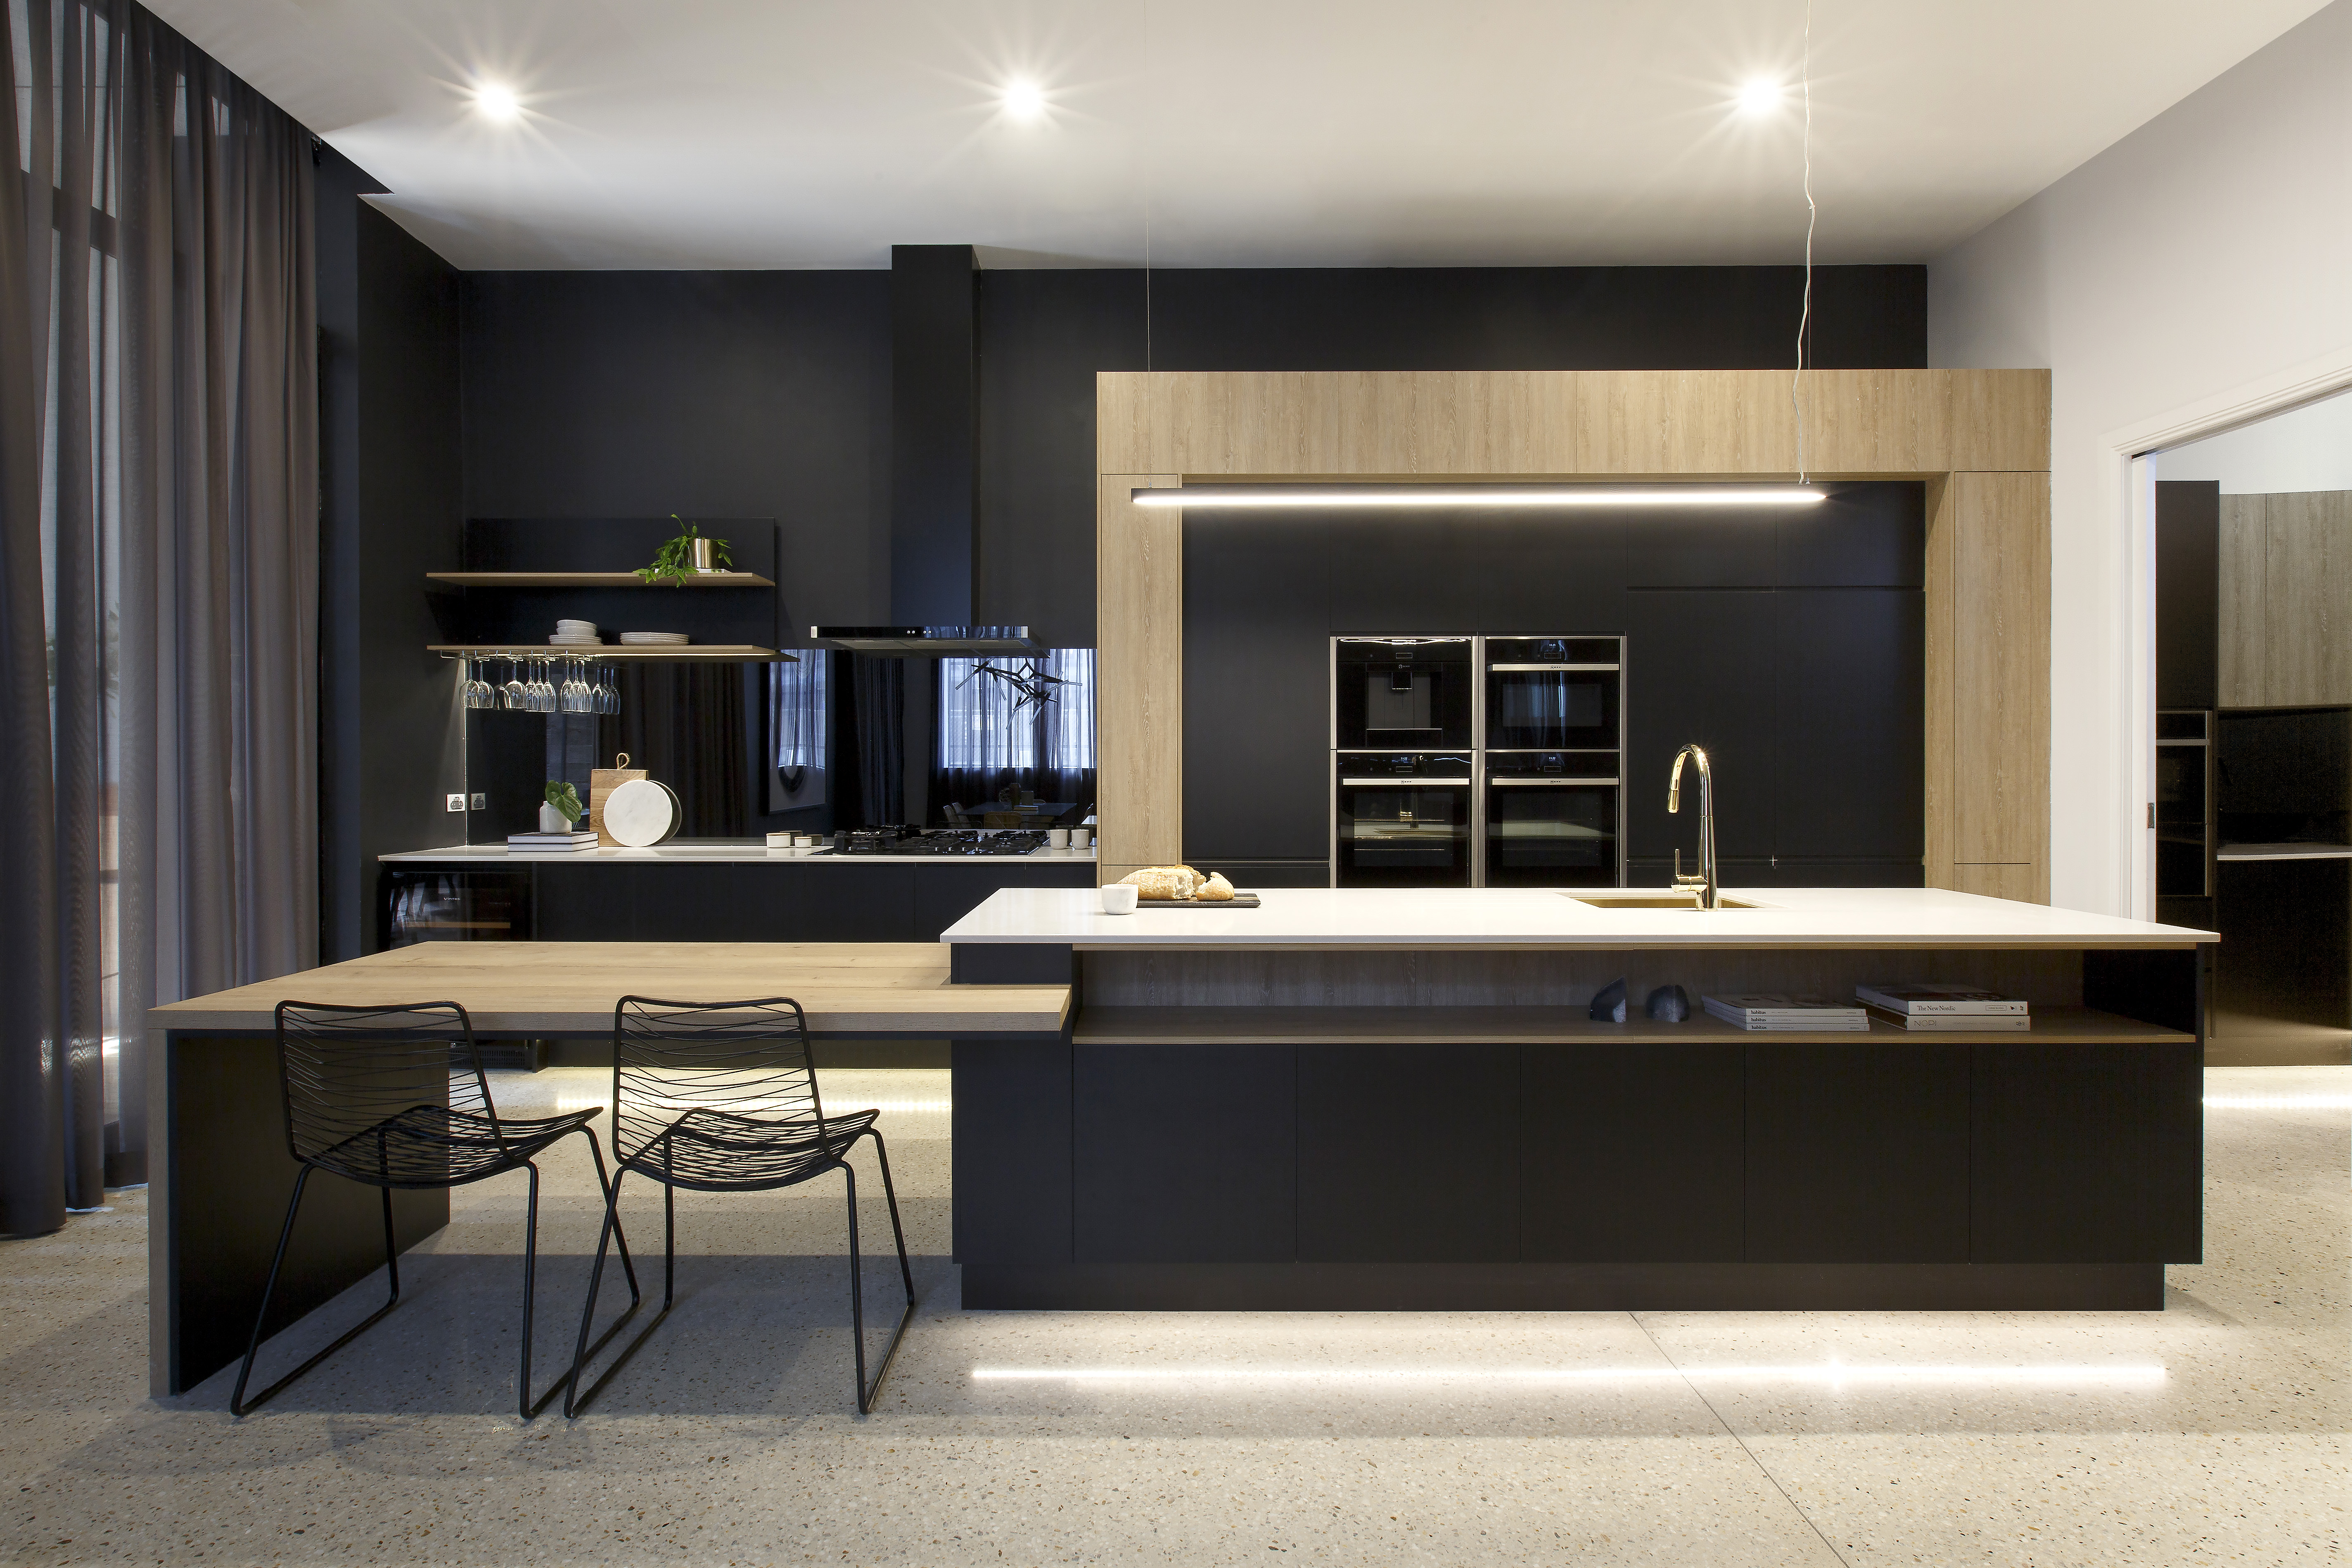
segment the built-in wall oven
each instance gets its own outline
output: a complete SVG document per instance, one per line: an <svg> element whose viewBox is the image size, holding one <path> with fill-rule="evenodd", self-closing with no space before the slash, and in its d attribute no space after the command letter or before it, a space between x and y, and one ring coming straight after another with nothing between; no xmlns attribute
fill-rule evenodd
<svg viewBox="0 0 2352 1568"><path fill-rule="evenodd" d="M1476 663L1474 639L1468 637L1359 636L1333 639L1333 749L1469 752L1477 745L1475 724Z"/></svg>
<svg viewBox="0 0 2352 1568"><path fill-rule="evenodd" d="M1397 753L1344 751L1334 753L1334 832L1333 886L1345 888L1472 887L1475 875L1474 757L1465 752Z"/></svg>
<svg viewBox="0 0 2352 1568"><path fill-rule="evenodd" d="M1624 859L1622 757L1624 640L1614 637L1541 636L1485 637L1353 636L1332 639L1332 886L1337 887L1582 887L1622 885Z"/></svg>
<svg viewBox="0 0 2352 1568"><path fill-rule="evenodd" d="M1482 886L1516 888L1618 886L1622 880L1622 782L1618 752L1487 752L1484 768Z"/></svg>

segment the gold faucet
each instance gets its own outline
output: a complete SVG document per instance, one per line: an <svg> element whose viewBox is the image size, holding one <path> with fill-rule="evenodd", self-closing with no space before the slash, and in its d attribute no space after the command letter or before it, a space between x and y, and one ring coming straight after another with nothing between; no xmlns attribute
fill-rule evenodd
<svg viewBox="0 0 2352 1568"><path fill-rule="evenodd" d="M1681 780L1685 759L1696 759L1700 784L1699 872L1687 876L1680 870L1679 847L1675 850L1675 888L1695 893L1700 909L1714 910L1720 908L1719 864L1717 851L1709 762L1704 748L1690 742L1678 752L1673 762L1667 811L1678 815Z"/></svg>

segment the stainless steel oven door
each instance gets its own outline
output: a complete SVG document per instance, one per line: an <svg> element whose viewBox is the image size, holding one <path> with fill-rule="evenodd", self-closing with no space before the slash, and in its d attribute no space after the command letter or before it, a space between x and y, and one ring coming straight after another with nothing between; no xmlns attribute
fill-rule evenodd
<svg viewBox="0 0 2352 1568"><path fill-rule="evenodd" d="M1467 888L1473 884L1473 782L1466 767L1457 775L1428 777L1365 775L1349 772L1343 765L1334 784L1334 886L1341 888Z"/></svg>
<svg viewBox="0 0 2352 1568"><path fill-rule="evenodd" d="M1486 786L1484 885L1497 888L1613 887L1622 883L1619 780L1490 773Z"/></svg>

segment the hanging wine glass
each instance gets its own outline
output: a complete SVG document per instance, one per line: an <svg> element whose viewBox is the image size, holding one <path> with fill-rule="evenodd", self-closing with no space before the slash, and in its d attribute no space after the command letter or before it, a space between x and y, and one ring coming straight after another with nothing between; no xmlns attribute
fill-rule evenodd
<svg viewBox="0 0 2352 1568"><path fill-rule="evenodd" d="M510 656L507 659L509 677L502 689L503 705L509 710L524 711L529 710L530 694L524 681L521 661Z"/></svg>

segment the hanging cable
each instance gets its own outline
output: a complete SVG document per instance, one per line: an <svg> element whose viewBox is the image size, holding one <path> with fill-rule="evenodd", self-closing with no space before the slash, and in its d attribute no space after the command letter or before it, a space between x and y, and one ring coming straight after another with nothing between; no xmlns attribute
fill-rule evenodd
<svg viewBox="0 0 2352 1568"><path fill-rule="evenodd" d="M1802 483L1806 479L1805 431L1801 399L1801 382L1805 368L1810 326L1811 293L1812 281L1814 235L1818 214L1812 187L1811 158L1811 114L1810 62L1811 0L1806 0L1804 22L1801 79L1803 104L1802 152L1802 183L1808 212L1801 315L1796 348L1796 368L1791 384L1791 408L1796 426L1798 482Z"/></svg>

